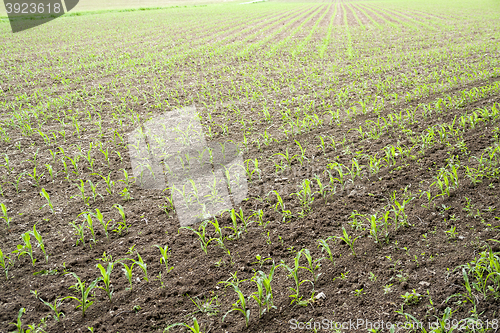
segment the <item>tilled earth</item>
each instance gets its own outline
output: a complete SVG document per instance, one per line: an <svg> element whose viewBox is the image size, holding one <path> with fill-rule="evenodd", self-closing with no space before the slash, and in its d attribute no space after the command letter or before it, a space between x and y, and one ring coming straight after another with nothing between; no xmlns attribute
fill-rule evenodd
<svg viewBox="0 0 500 333"><path fill-rule="evenodd" d="M289 170L278 174L273 174L274 165L264 162L259 166L262 170L262 180L250 181L249 198L242 205L245 216L250 216L255 209L264 209L264 221L269 221L265 228L254 222L238 241L226 241L233 256L233 265L222 249L210 244L207 255L202 251L196 236L186 230L180 230L175 214L168 215L158 207L164 202L161 191L144 190L132 185L131 190L133 199L123 204L131 227L129 233L120 237L112 232L107 240L100 226L96 227L97 244L74 245L76 239L68 225L82 210L93 211L98 207L106 218L121 219L112 204L123 202L118 194L107 195L86 207L71 197L75 192L62 177L52 183L46 174L37 188L23 181L18 192L6 185L4 200L14 218L10 229L2 231L2 249L14 249L21 239L19 235L37 223L37 230L43 235L49 257L48 263L44 262L39 249L35 250L37 262L33 268L26 256L17 261L9 271L9 279L2 281L2 322L12 321L21 307L28 309L22 321L33 322L49 314L49 309L30 292L36 290L42 299L53 302L56 297L71 295L69 288L76 281L63 272L74 272L88 283L100 275L95 267L104 252L114 260L135 255L126 252L134 246L148 266L149 282L144 281L139 267L134 268L133 290L128 290L128 281L117 266L112 274L113 298L109 302L103 290L95 291L96 301L84 318L74 308L75 302L66 300L61 307L66 316L61 322L50 324L46 331L79 331L88 326L100 331L144 332L158 330L170 323L183 321L197 309L188 297L203 299L218 295L220 315L194 314L206 330L236 332L245 331L245 323L239 313L230 314L223 323L220 316L236 301L234 291L217 283L228 279L236 271L239 279L249 280L256 270L269 271L271 261L266 261L262 267L256 261L256 255L271 258L277 263L283 260L290 265L298 250L309 248L314 259L327 255L318 248L317 240L341 235L343 225L352 233L353 229L348 225L351 213L370 214L387 204L392 193L406 188L415 192L421 182L427 180L429 168L436 170L445 165L449 150L444 146L436 146L416 158L383 169L372 177L366 176L327 197L327 204L317 193L310 213L303 218L294 217L284 223L272 207L278 202L271 194L265 201L268 192L276 188L293 213L301 211L300 203L290 195L299 181L320 173L322 162L344 158L330 146L324 153L312 143L305 148L312 155L302 166L296 161ZM334 263L326 259L321 261L320 277L315 285L315 292L326 296L305 307L290 305L289 288L294 285L284 268L278 268L273 283L275 309L257 319L258 308L253 301L248 302L252 317L248 331L290 332L289 320L295 319L301 322L328 320L343 322L362 320L391 322L404 321L395 311L401 308L403 294L414 289L425 297L419 304L405 307L405 311L420 319L426 318L430 321L450 304L445 302L450 295L464 291L461 272L452 269L475 258L489 239L498 239L496 212L483 212L480 217L468 216L464 209L467 197L479 209L496 206L498 198L498 179L471 187L461 174L461 185L450 198L439 199L435 209L424 208L425 198L415 198L408 207L408 226L390 232L389 244L376 244L367 230L356 232L360 237L354 244L355 256L343 241L331 242ZM475 155L491 144L492 134L481 126L464 134L471 155ZM393 140L388 133L373 143L349 134L346 140L353 149L365 148L375 152ZM345 129L326 126L295 139L301 142L314 142L317 135L341 137ZM164 271L156 244L171 248L170 264L175 268L157 281L158 273ZM486 318L494 319L498 309L498 302L483 299L476 310ZM271 144L260 152L252 150L245 153L245 158L258 155L267 156L283 151L282 144ZM38 193L42 186L53 198L55 214L51 214ZM256 290L254 282L241 282L242 293L249 295ZM454 318L467 319L469 306L458 307ZM127 164L126 151L122 151L123 161L116 157L110 163L124 168ZM225 213L219 219L220 226L232 226L229 214ZM473 107L487 106L500 101L495 97ZM455 225L458 236L451 238L445 232ZM455 113L443 114L442 122L453 120ZM424 120L414 125L414 130L428 126ZM305 270L300 272L301 279L313 279ZM26 155L8 155L14 163ZM112 179L121 179L120 172L111 170ZM301 293L308 295L312 290L306 283ZM54 270L58 273L32 275L37 272ZM98 183L98 177L88 174L86 178ZM499 252L498 244L490 242L494 251ZM383 286L391 284L390 292L384 292ZM215 237L214 230L208 226L208 234ZM362 295L355 297L354 290L362 290ZM431 297L434 306L430 307L426 297ZM46 157L38 163L49 162L50 156ZM43 144L39 139L31 149ZM16 171L24 167L14 164Z"/></svg>

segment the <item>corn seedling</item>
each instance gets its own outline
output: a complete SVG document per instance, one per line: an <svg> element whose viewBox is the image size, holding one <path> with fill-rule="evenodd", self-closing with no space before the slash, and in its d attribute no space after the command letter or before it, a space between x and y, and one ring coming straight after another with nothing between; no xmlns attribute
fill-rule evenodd
<svg viewBox="0 0 500 333"><path fill-rule="evenodd" d="M107 163L108 167L110 166L109 163L110 163L109 160L109 151L108 149L110 148L106 148L106 150L105 150L101 148L99 150L104 156Z"/></svg>
<svg viewBox="0 0 500 333"><path fill-rule="evenodd" d="M165 265L166 269L166 273L170 272L175 267L169 267L168 262L169 256L170 256L168 252L169 250L168 245L164 245L166 246L162 248L160 245L154 245L160 250L161 254L160 263L163 262Z"/></svg>
<svg viewBox="0 0 500 333"><path fill-rule="evenodd" d="M8 271L13 262L10 261L10 257L7 256L3 254L2 250L0 248L0 267L4 270L6 278L7 281L8 277Z"/></svg>
<svg viewBox="0 0 500 333"><path fill-rule="evenodd" d="M458 171L458 166L452 164L449 165L451 170L449 170L442 168L439 173L435 178L437 180L430 186L436 186L441 192L435 197L447 195L449 198L451 195L451 190L457 189L459 185L458 180L457 169Z"/></svg>
<svg viewBox="0 0 500 333"><path fill-rule="evenodd" d="M328 240L332 238L333 237L329 237L325 239L319 239L318 242L318 248L321 247L321 252L326 251L328 255L328 257L327 259L334 263L334 260L332 252L330 246L329 248Z"/></svg>
<svg viewBox="0 0 500 333"><path fill-rule="evenodd" d="M131 192L127 189L129 188L125 188L121 191L120 195L123 199L124 201L128 201L134 198L131 196Z"/></svg>
<svg viewBox="0 0 500 333"><path fill-rule="evenodd" d="M61 159L62 165L63 163L63 168L64 172L66 175L65 179L69 181L70 180L69 178L70 174L69 173L67 164L65 160L63 159Z"/></svg>
<svg viewBox="0 0 500 333"><path fill-rule="evenodd" d="M260 210L254 211L254 212L251 216L257 215L258 221L259 226L263 226L265 228L271 221L264 222L263 218L264 214L263 210L262 209L258 209Z"/></svg>
<svg viewBox="0 0 500 333"><path fill-rule="evenodd" d="M351 176L351 180L354 181L357 177L361 178L361 174L362 166L360 166L356 158L353 158L352 160L352 164L350 169L346 167L348 170Z"/></svg>
<svg viewBox="0 0 500 333"><path fill-rule="evenodd" d="M298 288L296 294L291 295L289 296L294 298L291 303L292 304L295 302L297 305L302 306L306 306L309 304L314 302L315 300L314 296L315 294L314 284L312 281L305 279L307 280L302 280L299 284L299 286L306 282L309 282L312 286L312 290L311 297L307 299L303 300L302 297L303 299L302 295L300 298L298 295Z"/></svg>
<svg viewBox="0 0 500 333"><path fill-rule="evenodd" d="M123 232L128 232L128 230L131 225L128 225L126 221L126 216L124 210L122 206L118 204L114 204L113 207L117 209L119 213L122 218L122 220L117 223L116 226L117 226L116 229L112 230L117 233L119 234L117 235L122 235Z"/></svg>
<svg viewBox="0 0 500 333"><path fill-rule="evenodd" d="M260 267L262 267L266 261L271 260L273 259L269 257L270 258L264 258L260 255L256 255L257 262L256 260L256 262L252 262L252 264L256 264L256 263L260 265Z"/></svg>
<svg viewBox="0 0 500 333"><path fill-rule="evenodd" d="M51 181L54 181L54 173L52 165L49 164L45 164L46 167L48 172L49 172L50 178L51 176Z"/></svg>
<svg viewBox="0 0 500 333"><path fill-rule="evenodd" d="M114 193L113 186L115 185L114 181L112 181L110 177L111 173L111 171L106 178L105 176L99 174L93 173L93 175L97 175L103 179L107 185L106 190L110 195Z"/></svg>
<svg viewBox="0 0 500 333"><path fill-rule="evenodd" d="M323 155L326 155L325 146L325 142L323 137L322 136L318 136L319 140L320 138L320 143L317 147L321 148L321 149L323 153Z"/></svg>
<svg viewBox="0 0 500 333"><path fill-rule="evenodd" d="M120 169L122 170L124 175L124 179L121 180L117 180L124 183L127 188L130 187L130 186L132 183L127 171L124 169Z"/></svg>
<svg viewBox="0 0 500 333"><path fill-rule="evenodd" d="M218 239L219 239L223 242L224 239L222 230L220 226L217 218L215 217L213 221L209 221L209 223L213 225L215 229L215 233L216 233Z"/></svg>
<svg viewBox="0 0 500 333"><path fill-rule="evenodd" d="M68 273L78 280L76 284L69 287L69 289L73 289L80 294L80 298L73 296L66 296L60 300L68 299L72 299L77 301L79 305L75 309L81 308L82 312L82 317L84 317L86 311L93 303L92 297L89 295L92 291L102 279L101 277L97 278L86 287L86 282L81 280L75 273L72 272Z"/></svg>
<svg viewBox="0 0 500 333"><path fill-rule="evenodd" d="M314 279L313 284L315 284L321 274L321 273L318 272L321 267L320 261L324 259L324 257L317 259L313 261L312 257L309 250L307 249L303 249L302 251L305 258L306 258L308 266L301 266L301 268L303 268L307 270L313 275Z"/></svg>
<svg viewBox="0 0 500 333"><path fill-rule="evenodd" d="M42 238L41 234L36 230L36 222L33 227L33 231L30 232L35 238L38 244L44 255L46 262L48 262L48 256L46 252L44 244Z"/></svg>
<svg viewBox="0 0 500 333"><path fill-rule="evenodd" d="M95 159L93 159L91 154L92 150L93 144L91 141L89 144L89 148L86 155L84 155L84 157L87 161L89 165L90 166L86 169L89 169L93 174L94 170L94 165Z"/></svg>
<svg viewBox="0 0 500 333"><path fill-rule="evenodd" d="M36 260L34 257L33 252L33 247L32 247L30 234L31 233L28 232L21 234L21 238L25 244L21 244L17 245L17 249L11 253L19 255L18 256L18 258L25 255L29 255L30 256L33 267L34 267Z"/></svg>
<svg viewBox="0 0 500 333"><path fill-rule="evenodd" d="M189 202L191 202L195 200L198 204L199 202L199 196L198 189L194 180L190 179L189 180L189 181L193 190L190 192L188 192L193 194L189 196ZM229 179L227 178L226 178L227 180ZM185 199L186 201L186 198Z"/></svg>
<svg viewBox="0 0 500 333"><path fill-rule="evenodd" d="M328 172L330 180L330 185L332 186L334 185L334 181L338 181L341 185L341 189L344 190L345 186L345 181L344 179L345 175L343 172L342 165L337 163L330 163L328 166L329 168L334 170L337 172L338 176L336 177L332 176L330 170L325 170Z"/></svg>
<svg viewBox="0 0 500 333"><path fill-rule="evenodd" d="M353 248L353 245L354 243L360 236L353 238L347 234L347 232L343 226L342 228L343 236L336 236L334 237L343 241L349 246L351 250L353 255L356 256L356 254Z"/></svg>
<svg viewBox="0 0 500 333"><path fill-rule="evenodd" d="M449 239L455 239L457 235L456 228L456 226L451 226L450 229L445 231L445 232L447 235Z"/></svg>
<svg viewBox="0 0 500 333"><path fill-rule="evenodd" d="M48 149L49 152L52 158L52 163L55 163L56 161L56 159L58 152L55 152L50 149Z"/></svg>
<svg viewBox="0 0 500 333"><path fill-rule="evenodd" d="M46 199L47 203L48 204L43 205L42 208L46 206L50 206L49 207L52 213L54 213L54 208L51 201L50 196L46 191L43 187L40 193L41 196Z"/></svg>
<svg viewBox="0 0 500 333"><path fill-rule="evenodd" d="M100 289L104 290L108 296L110 301L111 301L112 296L113 292L112 288L110 284L110 278L112 271L114 267L114 263L108 261L108 265L106 269L100 264L97 264L97 269L98 267L101 273L101 279L104 283L104 287L102 287L96 286Z"/></svg>
<svg viewBox="0 0 500 333"><path fill-rule="evenodd" d="M366 292L363 292L363 288L359 289L357 289L353 291L354 295L358 297L366 294Z"/></svg>
<svg viewBox="0 0 500 333"><path fill-rule="evenodd" d="M365 230L365 225L359 218L359 217L363 217L363 215L358 213L357 210L355 210L351 213L350 218L353 220L349 222L348 222L351 226L351 227L357 231L358 230Z"/></svg>
<svg viewBox="0 0 500 333"><path fill-rule="evenodd" d="M256 173L258 174L259 178L260 181L261 179L261 171L258 167L258 159L256 158L254 159L249 159L245 161L246 163L246 171L248 179L251 181L253 180L253 174ZM250 160L254 165L254 167L252 171L250 171L250 165L249 167Z"/></svg>
<svg viewBox="0 0 500 333"><path fill-rule="evenodd" d="M81 185L75 184L79 190L81 194L70 197L72 198L81 197L85 205L90 206L90 197L87 197L85 194L85 188L84 183L82 179L79 179Z"/></svg>
<svg viewBox="0 0 500 333"><path fill-rule="evenodd" d="M0 207L2 211L2 215L4 216L0 216L0 218L4 219L7 225L7 228L10 229L10 221L13 219L9 217L8 218L7 209L4 203L0 203Z"/></svg>
<svg viewBox="0 0 500 333"><path fill-rule="evenodd" d="M470 179L471 183L475 186L483 181L484 175L480 169L478 168L474 168L467 166L465 166L465 175Z"/></svg>
<svg viewBox="0 0 500 333"><path fill-rule="evenodd" d="M134 260L130 259L128 260L131 260L141 268L144 274L144 280L148 281L149 282L147 270L147 265L143 260L139 253L136 250L137 257L138 255L138 260Z"/></svg>
<svg viewBox="0 0 500 333"><path fill-rule="evenodd" d="M476 298L473 293L472 290L472 286L466 271L464 267L462 267L462 272L464 281L464 285L466 289L467 293L465 294L459 293L449 296L446 300L447 303L451 298L455 297L459 297L464 298L473 305L473 310L472 308L471 312L476 313L476 309L477 305Z"/></svg>
<svg viewBox="0 0 500 333"><path fill-rule="evenodd" d="M311 188L311 181L308 179L304 179L301 184L301 189L299 192L290 194L291 195L296 195L305 211L308 212L310 211L312 202L314 201L314 197Z"/></svg>
<svg viewBox="0 0 500 333"><path fill-rule="evenodd" d="M182 191L174 186L172 186L172 190L178 192L183 199L182 202L184 205L186 209L190 209L189 205L191 201L190 197L188 193L186 193L186 185L182 185ZM218 193L216 181L217 181L214 177L214 181L211 188L212 188L211 194L204 196L207 197L211 197L213 201L217 199Z"/></svg>
<svg viewBox="0 0 500 333"><path fill-rule="evenodd" d="M253 293L251 296L254 298L257 303L259 307L259 317L260 319L262 315L266 310L266 300L267 302L266 296L264 292L264 288L262 284L262 280L260 279L255 276L250 280L256 283L258 290L258 291Z"/></svg>
<svg viewBox="0 0 500 333"><path fill-rule="evenodd" d="M216 241L219 245L220 248L223 249L228 256L230 260L231 265L235 264L234 263L230 250L226 247L223 241L223 239L217 238L210 239Z"/></svg>
<svg viewBox="0 0 500 333"><path fill-rule="evenodd" d="M379 159L375 156L367 155L369 162L368 167L371 175L377 174L379 171L382 165L382 159Z"/></svg>
<svg viewBox="0 0 500 333"><path fill-rule="evenodd" d="M186 226L179 228L179 233L181 228L182 229L186 229L191 231L197 235L199 239L202 250L207 254L207 250L208 244L214 239L207 239L206 232L207 221L203 221L200 225L197 231L191 227L187 226Z"/></svg>
<svg viewBox="0 0 500 333"><path fill-rule="evenodd" d="M267 231L267 233L265 232L261 234L263 235L265 239L267 244L269 245L273 244L272 243L270 235L270 231Z"/></svg>
<svg viewBox="0 0 500 333"><path fill-rule="evenodd" d="M432 323L432 331L427 332L425 328L422 329L422 333L451 333L458 329L463 325L471 328L474 327L482 327L472 318L468 318L462 321L455 320L457 319L452 320L452 312L450 307L446 307L444 312L442 318L434 316L438 321ZM483 332L481 329L477 332ZM474 328L472 332L476 331Z"/></svg>
<svg viewBox="0 0 500 333"><path fill-rule="evenodd" d="M464 281L464 285L467 291L467 295L461 295L466 298L473 304L474 296L471 291L474 290L481 294L484 299L492 298L495 299L500 299L500 260L498 253L494 253L491 248L487 251L480 252L478 259L477 257L473 261L462 266L462 273ZM472 279L469 278L467 271L471 274ZM454 296L459 296L462 294L456 294L449 297L450 298ZM491 239L490 241L499 241Z"/></svg>
<svg viewBox="0 0 500 333"><path fill-rule="evenodd" d="M85 241L84 236L85 232L85 221L83 221L81 225L77 225L77 221L73 221L69 223L74 229L76 237L77 235L76 242L76 247L81 241L83 245L85 245Z"/></svg>
<svg viewBox="0 0 500 333"><path fill-rule="evenodd" d="M103 198L101 194L97 193L97 186L93 184L91 180L87 180L87 182L89 185L91 190L93 201L94 203L96 200L98 194L101 198Z"/></svg>
<svg viewBox="0 0 500 333"><path fill-rule="evenodd" d="M66 157L71 163L72 167L73 165L73 171L72 171L77 177L79 174L79 169L78 162L80 154L74 158L73 159L67 156Z"/></svg>
<svg viewBox="0 0 500 333"><path fill-rule="evenodd" d="M21 318L24 313L26 313L26 312L25 308L21 308L18 313L17 320L14 324L14 322L9 323L9 325L12 325L16 327L16 331L15 332L19 333L23 333L27 332L22 328L22 322Z"/></svg>
<svg viewBox="0 0 500 333"><path fill-rule="evenodd" d="M386 162L388 166L392 166L396 165L396 157L397 155L395 147L391 145L392 146L388 146L384 147L384 151L386 156L384 159Z"/></svg>
<svg viewBox="0 0 500 333"><path fill-rule="evenodd" d="M164 210L167 215L168 216L169 216L169 212L173 212L175 211L173 202L172 195L168 196L163 197L165 198L167 202L160 206L157 206L161 209Z"/></svg>
<svg viewBox="0 0 500 333"><path fill-rule="evenodd" d="M7 170L9 174L13 169L14 168L10 166L10 162L9 157L7 154L4 154L4 156L5 164L0 164L0 166L4 166Z"/></svg>
<svg viewBox="0 0 500 333"><path fill-rule="evenodd" d="M302 304L302 297L299 291L301 285L306 282L314 283L309 280L302 280L301 282L298 276L298 272L299 268L304 268L300 264L300 258L303 252L303 250L299 251L294 259L294 266L292 267L288 266L282 261L281 265L288 270L288 277L292 277L295 283L295 288L291 287L288 288L294 293L288 296L292 298L291 305L295 302L298 304Z"/></svg>
<svg viewBox="0 0 500 333"><path fill-rule="evenodd" d="M244 213L242 208L240 206L239 212L236 212L233 207L232 211L231 209L231 219L238 217L238 218L243 224L243 228L246 233L247 231L247 229L250 224L254 222L249 221L249 218L245 218Z"/></svg>
<svg viewBox="0 0 500 333"><path fill-rule="evenodd" d="M288 210L285 209L285 205L283 200L282 198L276 190L272 190L274 191L269 192L267 196L269 196L270 193L274 192L276 196L277 202L274 206L274 208L275 212L279 212L278 209L278 205L281 209L281 213L283 217L283 221L290 215Z"/></svg>
<svg viewBox="0 0 500 333"><path fill-rule="evenodd" d="M435 197L433 197L431 192L430 190L428 191L423 191L421 195L420 194L420 198L425 194L427 198L427 204L423 204L420 206L427 208L427 209L431 209L431 203Z"/></svg>
<svg viewBox="0 0 500 333"><path fill-rule="evenodd" d="M274 162L275 168L275 173L277 174L284 170L285 170L286 166L287 165L283 165L283 161L281 160L279 161L279 165L276 161L272 160L273 164Z"/></svg>
<svg viewBox="0 0 500 333"><path fill-rule="evenodd" d="M14 187L16 191L16 193L19 193L19 185L22 177L24 176L25 172L23 172L21 173L15 177L14 178L15 182L10 182Z"/></svg>
<svg viewBox="0 0 500 333"><path fill-rule="evenodd" d="M123 266L122 270L123 270L128 281L130 286L130 288L126 288L132 290L133 285L132 284L132 273L133 267L135 264L136 263L132 263L129 268L129 266L122 262L119 263Z"/></svg>
<svg viewBox="0 0 500 333"><path fill-rule="evenodd" d="M327 202L327 198L328 200L327 194L328 196L328 188L331 186L325 185L321 182L320 176L316 175L313 177L315 178L319 189L320 190L315 193L319 193L325 200L325 205Z"/></svg>
<svg viewBox="0 0 500 333"><path fill-rule="evenodd" d="M405 304L410 305L417 304L419 303L421 299L421 295L417 293L415 289L413 289L413 291L411 293L407 292L403 295L400 296L403 298Z"/></svg>
<svg viewBox="0 0 500 333"><path fill-rule="evenodd" d="M96 243L95 233L93 223L92 217L90 213L85 213L84 216L86 222L86 227L90 232L92 236L91 240L95 243Z"/></svg>
<svg viewBox="0 0 500 333"><path fill-rule="evenodd" d="M282 156L285 160L287 164L287 166L290 166L292 161L297 155L290 156L288 149L288 147L285 151L285 153L276 153L271 156L275 156L274 155Z"/></svg>
<svg viewBox="0 0 500 333"><path fill-rule="evenodd" d="M217 295L211 297L209 301L205 295L204 300L202 300L197 297L194 299L187 295L197 308L197 309L194 313L189 314L190 316L197 313L205 313L209 316L213 316L218 314L219 312L218 306L219 307L220 306L220 302Z"/></svg>
<svg viewBox="0 0 500 333"><path fill-rule="evenodd" d="M299 146L301 153L300 155L295 155L296 159L299 160L301 167L303 164L304 159L307 159L307 157L305 157L305 148L302 147L300 143L296 140L294 140L297 145Z"/></svg>
<svg viewBox="0 0 500 333"><path fill-rule="evenodd" d="M378 218L376 213L368 216L364 216L367 220L369 224L371 237L373 237L376 243L380 245L382 239L387 243L389 242L388 237L389 233L388 232L388 226L389 210L382 217ZM380 226L382 223L383 230L381 230Z"/></svg>
<svg viewBox="0 0 500 333"><path fill-rule="evenodd" d="M267 275L263 272L259 271L252 277L251 281L255 282L259 291L253 293L252 296L258 304L259 308L259 319L266 310L269 312L271 308L276 308L273 304L273 297L271 283L273 279L275 269L282 265L281 264L277 265L273 262L269 275Z"/></svg>
<svg viewBox="0 0 500 333"><path fill-rule="evenodd" d="M64 312L58 310L58 309L63 303L63 299L58 297L56 297L53 303L50 303L46 301L41 298L38 299L51 309L54 313L53 317L58 323L60 320L60 318L61 314L64 318L65 316Z"/></svg>
<svg viewBox="0 0 500 333"><path fill-rule="evenodd" d="M109 237L108 231L109 223L113 220L111 219L106 222L105 223L104 218L102 214L99 209L96 209L96 213L92 215L95 216L98 220L99 222L102 226L104 230L107 239Z"/></svg>
<svg viewBox="0 0 500 333"><path fill-rule="evenodd" d="M396 198L396 191L394 191L391 196L391 202L392 200L391 208L392 206L392 211L394 214L394 219L396 230L400 225L403 226L408 226L408 218L406 213L405 212L406 205L414 199L415 198L411 196L407 198L403 198L401 202Z"/></svg>
<svg viewBox="0 0 500 333"><path fill-rule="evenodd" d="M391 292L392 290L392 285L394 284L390 284L383 286L384 294L387 294Z"/></svg>
<svg viewBox="0 0 500 333"><path fill-rule="evenodd" d="M40 174L41 173L37 173L37 167L35 166L32 173L27 172L29 173L26 174L30 177L35 181L36 187L38 187L41 179L43 177L44 173Z"/></svg>
<svg viewBox="0 0 500 333"><path fill-rule="evenodd" d="M233 231L234 235L229 239L239 239L243 231L238 227L238 222L236 219L236 214L234 214L234 209L232 209L231 213L230 211L231 220L233 224L233 226L231 227L223 227L225 228Z"/></svg>
<svg viewBox="0 0 500 333"><path fill-rule="evenodd" d="M190 330L193 333L202 333L202 331L201 331L197 320L194 316L193 318L193 326L189 326L188 324L184 323L175 323L170 325L164 329L164 332L169 332L171 328L178 326L183 326Z"/></svg>
<svg viewBox="0 0 500 333"><path fill-rule="evenodd" d="M238 295L239 300L237 302L232 304L232 308L223 316L222 321L224 322L225 319L228 314L234 311L237 311L241 313L245 320L246 326L247 328L249 324L250 314L250 309L248 309L246 305L246 301L245 297L241 291L238 286L239 281L235 283L234 282L226 281L222 281L218 283L223 283L227 286L231 286Z"/></svg>

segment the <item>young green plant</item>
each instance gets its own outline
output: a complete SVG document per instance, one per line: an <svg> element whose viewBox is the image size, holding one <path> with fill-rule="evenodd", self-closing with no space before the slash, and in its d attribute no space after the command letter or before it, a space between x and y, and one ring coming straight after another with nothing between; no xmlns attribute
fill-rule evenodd
<svg viewBox="0 0 500 333"><path fill-rule="evenodd" d="M99 209L96 209L96 213L91 215L96 217L103 228L105 232L106 238L109 238L108 227L109 229L109 223L113 220L111 219L106 222L105 221L105 220L102 213L101 213Z"/></svg>
<svg viewBox="0 0 500 333"><path fill-rule="evenodd" d="M129 229L130 225L127 224L126 217L123 207L119 204L114 204L113 207L117 209L119 213L122 218L123 219L116 224L116 229L112 230L117 233L121 236L123 232L127 233Z"/></svg>
<svg viewBox="0 0 500 333"><path fill-rule="evenodd" d="M2 211L3 216L0 216L0 218L4 219L7 225L7 228L10 229L10 221L13 219L9 217L7 213L7 209L4 203L0 203L0 207Z"/></svg>
<svg viewBox="0 0 500 333"><path fill-rule="evenodd" d="M33 267L34 267L36 260L34 257L33 252L33 248L31 242L30 232L26 232L21 235L22 241L23 239L24 244L21 244L17 245L17 249L11 253L19 255L18 256L18 258L25 255L29 255L31 259Z"/></svg>
<svg viewBox="0 0 500 333"><path fill-rule="evenodd" d="M33 227L33 229L30 233L34 236L37 242L45 257L46 262L48 262L48 255L46 252L44 243L41 235L36 229L36 222Z"/></svg>
<svg viewBox="0 0 500 333"><path fill-rule="evenodd" d="M237 294L239 299L237 302L232 304L232 308L223 316L222 321L224 322L225 319L227 315L234 311L236 311L240 312L243 316L245 320L246 327L248 327L250 318L250 309L247 308L245 296L239 288L237 284L231 281L222 281L218 283L223 283L227 286L231 286Z"/></svg>
<svg viewBox="0 0 500 333"><path fill-rule="evenodd" d="M343 241L349 246L351 250L353 255L356 256L356 254L354 250L353 245L356 240L361 237L362 236L360 236L353 238L347 234L347 233L346 229L342 226L342 228L343 236L334 236L337 238Z"/></svg>
<svg viewBox="0 0 500 333"><path fill-rule="evenodd" d="M42 208L46 206L50 206L49 207L52 213L54 213L54 208L49 195L43 187L40 193L41 196L46 199L47 203L48 204L43 205Z"/></svg>
<svg viewBox="0 0 500 333"><path fill-rule="evenodd" d="M50 303L46 301L41 298L38 299L51 309L54 313L53 318L58 322L60 321L60 317L62 314L63 318L65 316L64 312L58 310L58 309L63 303L63 298L59 298L59 296L55 298L54 303Z"/></svg>
<svg viewBox="0 0 500 333"><path fill-rule="evenodd" d="M166 269L166 273L170 272L175 267L169 267L168 262L169 256L170 256L168 252L169 252L169 248L167 244L163 247L162 247L159 245L153 245L159 249L161 254L160 263L163 262L165 265Z"/></svg>
<svg viewBox="0 0 500 333"><path fill-rule="evenodd" d="M96 286L100 289L104 290L108 296L108 297L111 302L113 291L111 286L111 282L110 278L112 271L114 267L114 263L108 261L108 265L106 269L100 264L97 264L97 268L99 268L101 275L101 279L104 283L104 287Z"/></svg>
<svg viewBox="0 0 500 333"><path fill-rule="evenodd" d="M73 276L77 281L77 283L69 288L74 289L80 294L80 298L73 296L67 296L61 299L73 299L77 301L79 305L75 309L81 308L82 312L82 317L84 317L87 309L94 303L90 294L92 291L102 279L101 276L93 281L86 288L86 282L81 280L74 272L68 273Z"/></svg>

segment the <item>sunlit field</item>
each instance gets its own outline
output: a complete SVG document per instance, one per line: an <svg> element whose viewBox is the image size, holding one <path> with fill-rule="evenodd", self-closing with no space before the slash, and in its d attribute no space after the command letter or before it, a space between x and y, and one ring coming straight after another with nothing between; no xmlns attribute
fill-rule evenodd
<svg viewBox="0 0 500 333"><path fill-rule="evenodd" d="M147 8L149 9L161 7L163 8L179 6L189 6L213 4L222 4L230 2L240 3L244 1L228 0L149 0L145 1L137 0L115 0L111 2L105 2L97 0L83 0L78 2L73 12L83 13L101 11L120 11L134 9ZM4 6L0 6L0 16L6 16L6 9Z"/></svg>
<svg viewBox="0 0 500 333"><path fill-rule="evenodd" d="M0 266L0 332L322 332L398 332L397 324L405 332L493 332L499 327L500 281L500 51L500 2L487 0L429 1L425 0L359 1L207 1L123 1L104 6L97 2L79 3L73 11L46 24L13 34L3 7L0 19ZM165 131L154 138L149 131L173 127L189 149L159 156L157 147L173 151Z"/></svg>

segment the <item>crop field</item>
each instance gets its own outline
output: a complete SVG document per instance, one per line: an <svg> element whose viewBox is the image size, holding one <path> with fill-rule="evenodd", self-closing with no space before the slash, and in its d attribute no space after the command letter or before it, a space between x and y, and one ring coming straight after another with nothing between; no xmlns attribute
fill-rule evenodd
<svg viewBox="0 0 500 333"><path fill-rule="evenodd" d="M0 19L0 332L436 332L496 332L500 324L500 2L491 0L283 1L242 1L173 3L171 7L72 12L46 24L14 34L5 16Z"/></svg>

